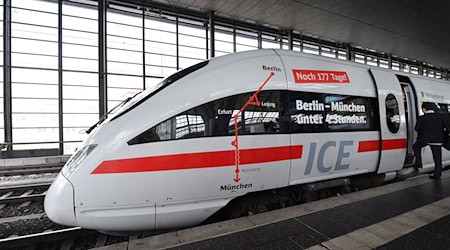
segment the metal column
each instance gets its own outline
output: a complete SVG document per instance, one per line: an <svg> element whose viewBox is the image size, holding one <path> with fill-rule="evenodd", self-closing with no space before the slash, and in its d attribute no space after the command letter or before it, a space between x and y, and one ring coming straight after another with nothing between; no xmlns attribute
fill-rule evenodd
<svg viewBox="0 0 450 250"><path fill-rule="evenodd" d="M258 34L257 40L258 44L258 49L262 49L262 33L259 29L257 34Z"/></svg>
<svg viewBox="0 0 450 250"><path fill-rule="evenodd" d="M352 50L351 51L351 46L350 44L346 44L346 59L349 61L353 61Z"/></svg>
<svg viewBox="0 0 450 250"><path fill-rule="evenodd" d="M3 27L3 41L4 49L3 58L4 62L3 73L3 85L4 117L4 140L6 143L12 143L12 102L11 79L11 0L4 0L3 3L4 7L4 11L3 16L4 16ZM12 150L12 145L10 144L6 147L8 151Z"/></svg>
<svg viewBox="0 0 450 250"><path fill-rule="evenodd" d="M387 54L388 65L388 69L392 69L392 54Z"/></svg>
<svg viewBox="0 0 450 250"><path fill-rule="evenodd" d="M101 117L107 114L107 64L106 55L107 57L106 40L106 20L107 4L107 0L99 0L98 3L98 37L99 59L99 116Z"/></svg>
<svg viewBox="0 0 450 250"><path fill-rule="evenodd" d="M210 40L210 58L216 57L215 56L215 13L214 11L210 11L209 16L209 22Z"/></svg>
<svg viewBox="0 0 450 250"><path fill-rule="evenodd" d="M209 59L209 42L208 44L209 37L208 33L209 29L209 23L206 21L204 21L205 35L205 46L206 48L205 53L206 59Z"/></svg>
<svg viewBox="0 0 450 250"><path fill-rule="evenodd" d="M62 55L62 51L63 53L62 46L62 7L63 3L61 2L64 0L59 0L58 3L58 113L59 123L58 127L59 135L59 154L63 156L64 150L64 143L62 143L64 140L64 133L63 126L64 128L63 119L63 83L62 62L63 64Z"/></svg>
<svg viewBox="0 0 450 250"><path fill-rule="evenodd" d="M300 52L303 52L304 50L304 44L303 35L301 32L300 37Z"/></svg>
<svg viewBox="0 0 450 250"><path fill-rule="evenodd" d="M236 41L237 40L236 37L236 28L237 27L233 26L233 53L236 53L237 52L237 48Z"/></svg>
<svg viewBox="0 0 450 250"><path fill-rule="evenodd" d="M280 35L276 38L279 39L279 43L280 49L283 49L283 35L281 33L280 31Z"/></svg>
<svg viewBox="0 0 450 250"><path fill-rule="evenodd" d="M418 74L422 76L423 76L424 70L424 63L423 62L419 62L418 69Z"/></svg>
<svg viewBox="0 0 450 250"><path fill-rule="evenodd" d="M319 40L318 51L319 55L322 55L322 44L321 40Z"/></svg>
<svg viewBox="0 0 450 250"><path fill-rule="evenodd" d="M142 7L142 46L143 46L142 50L143 54L142 52L143 71L143 90L147 89L146 88L146 58L145 39L145 9L146 8Z"/></svg>
<svg viewBox="0 0 450 250"><path fill-rule="evenodd" d="M180 68L179 51L179 20L177 15L176 20L176 60L177 70L181 69Z"/></svg>
<svg viewBox="0 0 450 250"><path fill-rule="evenodd" d="M294 31L290 30L288 32L288 44L289 50L293 50L293 32Z"/></svg>

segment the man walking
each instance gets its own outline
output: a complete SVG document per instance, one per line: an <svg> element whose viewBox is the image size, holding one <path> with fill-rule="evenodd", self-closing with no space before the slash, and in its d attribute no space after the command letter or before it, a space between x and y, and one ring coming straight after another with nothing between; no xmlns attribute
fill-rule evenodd
<svg viewBox="0 0 450 250"><path fill-rule="evenodd" d="M419 117L416 124L415 129L418 133L417 141L413 146L414 153L416 158L416 164L419 168L422 167L421 149L426 146L429 145L431 149L435 166L433 175L429 177L436 180L440 180L441 176L442 162L442 152L441 147L442 147L445 135L444 130L444 124L440 115L436 112L436 108L434 104L430 103L422 103L422 110L425 114Z"/></svg>

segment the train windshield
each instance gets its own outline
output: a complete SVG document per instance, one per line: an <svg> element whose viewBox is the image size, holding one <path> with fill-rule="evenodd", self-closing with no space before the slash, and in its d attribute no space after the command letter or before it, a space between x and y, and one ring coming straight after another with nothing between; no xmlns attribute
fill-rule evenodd
<svg viewBox="0 0 450 250"><path fill-rule="evenodd" d="M110 119L113 120L119 117L128 112L145 101L176 81L193 72L207 65L209 61L205 61L200 63L199 63L187 68L177 72L170 76L166 78L154 87L147 89L138 94L118 109L116 113L111 116Z"/></svg>

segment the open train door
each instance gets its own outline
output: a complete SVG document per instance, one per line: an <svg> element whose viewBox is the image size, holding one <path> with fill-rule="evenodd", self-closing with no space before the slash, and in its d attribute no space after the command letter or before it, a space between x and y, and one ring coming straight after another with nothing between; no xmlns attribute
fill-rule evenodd
<svg viewBox="0 0 450 250"><path fill-rule="evenodd" d="M378 173L384 173L396 171L402 169L404 164L407 150L407 130L405 116L405 110L401 85L398 79L394 73L377 69L369 69L375 81L377 87L379 107L380 125L380 142L379 140L380 157Z"/></svg>

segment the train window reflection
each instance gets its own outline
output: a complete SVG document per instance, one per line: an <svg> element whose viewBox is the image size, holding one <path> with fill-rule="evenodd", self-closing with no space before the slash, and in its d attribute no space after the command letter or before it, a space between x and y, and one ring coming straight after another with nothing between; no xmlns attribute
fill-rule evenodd
<svg viewBox="0 0 450 250"><path fill-rule="evenodd" d="M375 115L376 105L374 98L341 95L301 92L291 92L289 95L288 111L283 114L283 121L289 121L292 134L294 133L338 132L355 131L372 131L378 129L377 122L377 116Z"/></svg>
<svg viewBox="0 0 450 250"><path fill-rule="evenodd" d="M238 134L242 135L257 134L266 134L279 133L279 91L265 91L258 94L258 99L261 105L248 105L243 112L240 113L241 108L245 105L253 93L249 93L232 96L216 100L191 109L169 119L146 131L128 142L129 145L168 140L220 136L231 136L235 134L235 122L234 117L238 115L236 120L237 124Z"/></svg>
<svg viewBox="0 0 450 250"><path fill-rule="evenodd" d="M386 104L386 118L387 126L390 132L395 134L399 131L400 125L400 118L399 111L398 102L394 95L390 94L386 97L385 106Z"/></svg>
<svg viewBox="0 0 450 250"><path fill-rule="evenodd" d="M335 95L329 95L325 97L325 107L329 107L329 110L327 109L325 120L329 131L358 130L367 130L371 128L371 123L374 119L373 118L373 113L370 112L372 109L368 98L362 97L349 96Z"/></svg>
<svg viewBox="0 0 450 250"><path fill-rule="evenodd" d="M450 106L448 104L442 103L438 103L424 102L432 106L434 106L434 111L441 114L448 114L450 109Z"/></svg>
<svg viewBox="0 0 450 250"><path fill-rule="evenodd" d="M192 138L205 136L205 124L203 118L199 115L192 115L182 114L184 115L177 116L176 119L176 130L175 139Z"/></svg>
<svg viewBox="0 0 450 250"><path fill-rule="evenodd" d="M279 116L279 112L254 112L248 111L244 112L246 128L246 132L250 134L265 133L274 133L279 131L278 120Z"/></svg>

